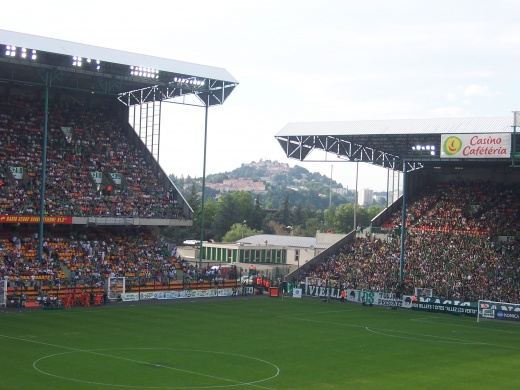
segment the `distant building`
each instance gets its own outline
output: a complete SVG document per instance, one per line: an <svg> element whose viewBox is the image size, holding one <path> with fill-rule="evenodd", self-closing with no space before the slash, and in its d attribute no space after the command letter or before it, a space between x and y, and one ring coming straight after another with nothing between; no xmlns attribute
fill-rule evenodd
<svg viewBox="0 0 520 390"><path fill-rule="evenodd" d="M257 194L267 193L265 186L263 182L256 182L252 180L248 179L226 179L221 183L206 183L206 186L215 190L221 193L226 193L236 191L245 191Z"/></svg>
<svg viewBox="0 0 520 390"><path fill-rule="evenodd" d="M345 196L348 194L348 188L332 188L331 191L340 195Z"/></svg>
<svg viewBox="0 0 520 390"><path fill-rule="evenodd" d="M358 205L364 206L367 205L372 205L373 203L374 195L374 191L371 189L365 189L367 188L359 190L358 193Z"/></svg>
<svg viewBox="0 0 520 390"><path fill-rule="evenodd" d="M267 168L272 172L287 172L291 169L288 163L281 163L277 161L265 160L261 160L258 162L254 162L247 164L241 164L244 166L258 168Z"/></svg>

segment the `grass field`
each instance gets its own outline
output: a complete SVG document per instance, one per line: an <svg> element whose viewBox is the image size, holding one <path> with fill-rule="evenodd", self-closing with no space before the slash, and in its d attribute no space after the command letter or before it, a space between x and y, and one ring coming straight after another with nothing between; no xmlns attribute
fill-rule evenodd
<svg viewBox="0 0 520 390"><path fill-rule="evenodd" d="M475 389L520 388L520 327L516 324L495 321L477 323L475 318L372 307L336 302L325 303L318 299L273 298L266 296L205 299L157 302L145 304L111 303L107 306L50 311L38 310L9 310L0 313L0 389L251 389Z"/></svg>

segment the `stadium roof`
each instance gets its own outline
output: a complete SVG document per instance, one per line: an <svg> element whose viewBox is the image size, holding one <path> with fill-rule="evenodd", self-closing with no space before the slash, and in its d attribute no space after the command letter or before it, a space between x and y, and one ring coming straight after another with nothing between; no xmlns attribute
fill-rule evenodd
<svg viewBox="0 0 520 390"><path fill-rule="evenodd" d="M264 245L266 244L274 246L296 247L303 248L326 248L329 246L325 245L317 244L315 237L308 237L288 236L278 235L262 234L243 238L237 241L237 243L256 245Z"/></svg>
<svg viewBox="0 0 520 390"><path fill-rule="evenodd" d="M408 170L420 169L427 165L446 163L453 163L455 159L441 159L439 154L441 150L441 135L445 134L502 133L513 133L513 114L509 117L451 118L439 119L411 119L389 120L320 122L299 122L289 123L275 136L286 153L287 157L304 161L312 161L311 151L318 150L329 153L347 161L355 161L366 162L397 170L402 170L406 160ZM459 163L474 164L476 159L465 159ZM504 159L494 159L496 164L505 164ZM494 161L486 160L489 164ZM482 164L482 159L477 160ZM507 163L512 163L508 158Z"/></svg>
<svg viewBox="0 0 520 390"><path fill-rule="evenodd" d="M46 85L42 70L51 72L50 83L55 87L120 96L132 93L131 99L119 99L125 103L137 104L156 99L165 100L187 95L196 95L204 104L213 105L222 104L238 83L225 69L105 48L0 29L0 81L17 82L32 85ZM135 91L151 90L158 93L135 94Z"/></svg>
<svg viewBox="0 0 520 390"><path fill-rule="evenodd" d="M496 133L511 132L513 124L513 117L485 117L481 118L456 118L434 119L409 119L387 120L353 121L290 123L283 128L277 135L336 135L340 136L347 135L379 135L388 134L392 135L409 134L413 134L417 135L424 134L467 133Z"/></svg>

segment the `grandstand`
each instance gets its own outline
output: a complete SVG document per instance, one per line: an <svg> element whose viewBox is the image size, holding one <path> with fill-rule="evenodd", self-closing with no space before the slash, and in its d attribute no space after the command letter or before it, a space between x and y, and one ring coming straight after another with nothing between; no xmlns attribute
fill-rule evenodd
<svg viewBox="0 0 520 390"><path fill-rule="evenodd" d="M372 291L412 296L420 289L426 289L439 297L474 302L489 299L505 302L520 302L520 173L518 161L520 154L518 127L520 123L520 114L516 111L511 117L485 118L420 119L402 120L307 123L290 123L275 136L288 157L302 161L313 161L314 151L334 156L345 161L370 163L387 169L400 171L403 176L403 194L372 221L363 238L349 235L341 243L341 248L305 266L299 274L302 282L320 284L359 291Z"/></svg>
<svg viewBox="0 0 520 390"><path fill-rule="evenodd" d="M8 294L27 295L30 301L37 295L63 295L71 291L103 292L107 277L129 277L128 289L144 291L158 287L174 290L187 286L176 279L175 271L183 268L175 248L161 241L157 232L166 227L184 227L193 225L193 210L160 165L159 146L161 126L161 106L163 102L196 105L206 108L223 104L238 83L226 70L222 69L8 31L0 30L0 191L0 275L8 284Z"/></svg>
<svg viewBox="0 0 520 390"><path fill-rule="evenodd" d="M126 278L125 294L212 288L216 278L220 286L236 287L236 271L229 281L207 269L182 262L175 247L158 239L161 228L192 226L194 212L159 164L161 102L192 99L205 108L223 103L238 83L226 70L0 30L0 162L0 275L7 284L7 294L17 300L24 294L30 302L41 296L86 292L106 293L108 279ZM412 296L420 289L450 300L520 302L520 248L519 241L520 224L519 115L509 117L307 123L290 123L275 136L289 157L307 162L316 149L346 161L371 163L403 174L403 194L372 221L363 238L352 232L294 272L304 282L350 289L354 295L367 291Z"/></svg>

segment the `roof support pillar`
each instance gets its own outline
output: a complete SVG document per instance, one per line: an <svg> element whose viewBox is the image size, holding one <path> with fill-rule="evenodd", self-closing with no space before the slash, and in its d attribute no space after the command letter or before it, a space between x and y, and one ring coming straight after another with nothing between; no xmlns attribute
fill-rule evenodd
<svg viewBox="0 0 520 390"><path fill-rule="evenodd" d="M403 276L404 268L405 242L406 234L406 214L407 186L407 166L405 161L403 161L403 184L402 207L402 213L401 236L400 257L400 261L399 282L401 283L403 282L404 274Z"/></svg>
<svg viewBox="0 0 520 390"><path fill-rule="evenodd" d="M41 179L40 200L40 210L39 229L38 252L38 260L41 264L43 260L42 256L43 248L43 230L45 210L45 194L46 172L46 165L48 122L49 91L50 77L48 71L45 76L45 91L44 114L43 134L42 147L42 175Z"/></svg>
<svg viewBox="0 0 520 390"><path fill-rule="evenodd" d="M199 262L199 268L202 268L203 244L204 240L204 221L205 213L204 215L205 207L205 198L206 176L206 162L207 140L208 119L209 105L209 95L208 95L205 107L205 116L204 139L203 164L202 188L201 211L200 239Z"/></svg>

